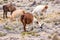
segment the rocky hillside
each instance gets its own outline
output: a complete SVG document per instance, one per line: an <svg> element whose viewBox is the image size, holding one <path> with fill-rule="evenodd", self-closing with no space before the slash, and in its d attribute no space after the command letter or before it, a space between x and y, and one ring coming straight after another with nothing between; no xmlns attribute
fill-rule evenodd
<svg viewBox="0 0 60 40"><path fill-rule="evenodd" d="M0 40L60 40L60 0L0 0ZM14 21L12 22L9 20L9 18L8 19L4 19L2 17L3 15L2 6L9 3L12 2L12 4L18 9L20 8L22 8L28 11L28 12L31 12L37 5L49 5L50 6L47 11L46 14L43 15L42 16L41 15L39 20L40 20L41 24L44 23L44 25L42 25L42 29L38 26L36 24L34 25L35 27L33 28L33 30L32 30L32 25L27 25L28 28L27 28L28 32L23 32L23 26L22 23L18 21ZM8 17L10 13L8 12ZM32 30L32 31L31 30Z"/></svg>

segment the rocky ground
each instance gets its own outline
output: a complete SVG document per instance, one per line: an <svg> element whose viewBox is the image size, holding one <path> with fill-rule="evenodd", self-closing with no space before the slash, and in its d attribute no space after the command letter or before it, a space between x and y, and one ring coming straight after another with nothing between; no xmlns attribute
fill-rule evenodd
<svg viewBox="0 0 60 40"><path fill-rule="evenodd" d="M29 24L27 30L29 31L27 32L23 32L23 26L21 22L17 21L10 22L9 17L8 19L4 19L2 18L3 14L2 7L3 5L9 3L9 2L4 1L6 2L1 1L0 4L0 40L60 40L60 3L56 3L56 0L54 1L55 2L51 1L46 0L48 1L37 0L39 1L35 0L37 2L35 3L34 4L34 0L26 1L18 0L16 1L17 0L13 1L13 6L14 4L17 9L22 8L26 9L29 13L30 12L35 8L35 6L42 4L40 5L44 4L42 5L46 4L50 5L49 9L47 11L45 15L44 13L43 17L42 15L40 19L39 19L42 25L43 22L44 24L42 27L44 28L40 29L40 27L34 27L32 31L30 31L32 27L32 25L30 26ZM10 14L11 13L7 14L10 15ZM57 2L59 2L58 0ZM36 25L36 24L35 23L35 25Z"/></svg>

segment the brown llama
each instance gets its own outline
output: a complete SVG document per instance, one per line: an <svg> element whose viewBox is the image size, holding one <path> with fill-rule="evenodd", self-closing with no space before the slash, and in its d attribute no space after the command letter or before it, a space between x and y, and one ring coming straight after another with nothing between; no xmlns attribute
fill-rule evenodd
<svg viewBox="0 0 60 40"><path fill-rule="evenodd" d="M3 5L3 18L7 18L7 12L11 12L12 15L12 12L16 10L16 8L11 4L6 4L8 5Z"/></svg>
<svg viewBox="0 0 60 40"><path fill-rule="evenodd" d="M21 22L22 22L24 27L24 31L26 31L26 24L29 24L33 22L33 15L29 13L24 13L26 14L21 15Z"/></svg>

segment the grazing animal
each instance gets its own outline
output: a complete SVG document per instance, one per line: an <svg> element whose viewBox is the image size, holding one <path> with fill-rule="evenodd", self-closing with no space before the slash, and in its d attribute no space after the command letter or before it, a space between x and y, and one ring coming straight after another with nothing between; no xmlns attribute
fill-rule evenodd
<svg viewBox="0 0 60 40"><path fill-rule="evenodd" d="M15 10L10 17L10 18L12 21L17 20L15 19L21 17L21 15L25 13L25 10L23 9L17 9L19 10Z"/></svg>
<svg viewBox="0 0 60 40"><path fill-rule="evenodd" d="M26 25L29 24L33 23L33 27L35 22L40 26L39 23L31 13L28 12L22 15L21 16L21 21L24 27L24 31L26 32Z"/></svg>
<svg viewBox="0 0 60 40"><path fill-rule="evenodd" d="M31 12L35 15L36 14L37 16L41 16L39 15L43 14L44 11L45 13L48 8L48 5L39 5L37 6L36 6L34 10Z"/></svg>
<svg viewBox="0 0 60 40"><path fill-rule="evenodd" d="M8 5L3 5L3 18L7 18L7 12L11 12L12 15L12 12L16 10L16 8L11 4L6 4Z"/></svg>
<svg viewBox="0 0 60 40"><path fill-rule="evenodd" d="M24 27L24 31L26 31L26 24L29 24L33 22L33 15L29 13L28 13L21 15L21 22L22 22Z"/></svg>

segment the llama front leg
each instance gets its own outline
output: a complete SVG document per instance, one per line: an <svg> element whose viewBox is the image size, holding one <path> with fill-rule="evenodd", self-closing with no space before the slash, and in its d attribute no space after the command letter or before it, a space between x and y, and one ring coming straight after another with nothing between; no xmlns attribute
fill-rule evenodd
<svg viewBox="0 0 60 40"><path fill-rule="evenodd" d="M7 18L7 12L4 12L3 15L3 19Z"/></svg>
<svg viewBox="0 0 60 40"><path fill-rule="evenodd" d="M5 14L6 19L7 17L8 19L7 15L7 11Z"/></svg>
<svg viewBox="0 0 60 40"><path fill-rule="evenodd" d="M13 12L14 11L11 11L11 16Z"/></svg>
<svg viewBox="0 0 60 40"><path fill-rule="evenodd" d="M3 14L3 19L5 19L5 11Z"/></svg>

